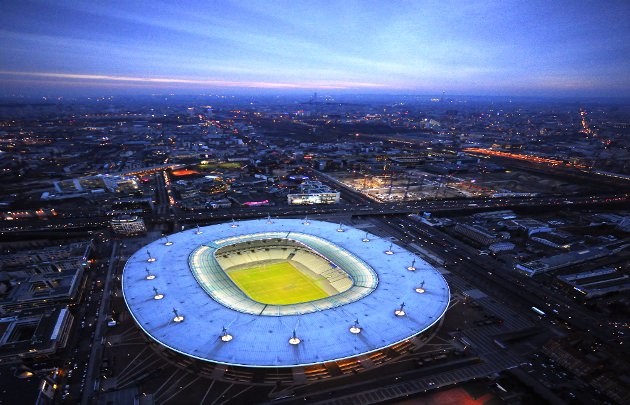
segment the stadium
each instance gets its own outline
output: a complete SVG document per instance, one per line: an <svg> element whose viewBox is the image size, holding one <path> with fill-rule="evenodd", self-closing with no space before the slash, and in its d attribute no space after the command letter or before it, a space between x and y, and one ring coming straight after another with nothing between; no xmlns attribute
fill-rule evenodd
<svg viewBox="0 0 630 405"><path fill-rule="evenodd" d="M125 302L136 323L159 347L162 354L182 367L193 368L200 375L219 380L261 384L298 384L368 370L421 346L435 330L448 307L450 295L447 283L439 272L419 257L389 241L353 227L321 221L267 218L214 225L186 230L155 241L134 253L127 261L122 278L122 288Z"/></svg>

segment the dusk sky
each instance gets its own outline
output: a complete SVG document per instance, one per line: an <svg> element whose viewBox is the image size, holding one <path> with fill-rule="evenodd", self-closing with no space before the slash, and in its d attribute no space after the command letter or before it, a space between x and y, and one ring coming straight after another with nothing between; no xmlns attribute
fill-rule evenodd
<svg viewBox="0 0 630 405"><path fill-rule="evenodd" d="M0 95L20 94L37 95L72 94L102 95L127 93L140 94L175 92L181 94L269 90L410 94L442 94L529 96L599 96L630 97L630 1L533 0L523 1L402 1L173 1L59 0L43 1L7 0L0 5Z"/></svg>

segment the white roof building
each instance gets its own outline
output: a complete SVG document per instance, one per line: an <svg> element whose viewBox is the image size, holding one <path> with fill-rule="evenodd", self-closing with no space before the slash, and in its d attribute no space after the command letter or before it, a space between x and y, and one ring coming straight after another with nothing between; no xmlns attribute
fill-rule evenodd
<svg viewBox="0 0 630 405"><path fill-rule="evenodd" d="M168 236L168 242L157 240L138 251L129 258L123 273L122 284L125 301L137 324L153 339L176 352L202 360L229 365L253 367L295 367L345 359L380 350L418 335L438 322L448 308L450 296L447 282L436 269L404 248L355 228L321 221L290 219L259 219L192 229ZM348 290L320 300L290 305L269 305L253 301L232 282L216 259L215 252L225 246L286 239L306 246L347 273L353 282Z"/></svg>

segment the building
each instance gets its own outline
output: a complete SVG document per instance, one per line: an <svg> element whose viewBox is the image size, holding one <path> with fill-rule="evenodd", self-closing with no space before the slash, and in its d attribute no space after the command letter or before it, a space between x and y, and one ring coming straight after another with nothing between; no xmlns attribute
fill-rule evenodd
<svg viewBox="0 0 630 405"><path fill-rule="evenodd" d="M306 194L317 193L332 193L335 191L323 183L313 180L306 180L299 184L299 191Z"/></svg>
<svg viewBox="0 0 630 405"><path fill-rule="evenodd" d="M491 244L488 248L493 254L497 254L503 252L512 251L516 247L514 243L510 242L498 242Z"/></svg>
<svg viewBox="0 0 630 405"><path fill-rule="evenodd" d="M318 181L310 180L304 180L299 186L299 193L291 194L287 194L287 200L289 205L302 205L325 204L338 204L340 199L340 194L326 185Z"/></svg>
<svg viewBox="0 0 630 405"><path fill-rule="evenodd" d="M80 260L82 265L86 265L89 257L94 247L92 241L87 241L83 242L78 242L61 245L49 246L43 248L31 250L26 250L0 256L0 265L7 269L11 267L21 267L21 270L25 270L25 267L38 267L47 263L53 263L57 266L68 266L73 267L72 260ZM58 268L54 271L60 271Z"/></svg>
<svg viewBox="0 0 630 405"><path fill-rule="evenodd" d="M629 245L615 243L610 245L593 247L579 251L563 253L541 259L515 265L515 269L529 276L533 276L542 273L556 270L577 264L600 258L620 251Z"/></svg>
<svg viewBox="0 0 630 405"><path fill-rule="evenodd" d="M612 213L600 213L593 215L594 223L613 224L618 228L626 232L630 232L630 215L623 215Z"/></svg>
<svg viewBox="0 0 630 405"><path fill-rule="evenodd" d="M410 214L409 217L426 225L433 227L441 227L445 225L445 221L444 220L440 218L432 217L430 213L426 212L422 215Z"/></svg>
<svg viewBox="0 0 630 405"><path fill-rule="evenodd" d="M287 200L289 205L303 205L326 204L338 204L340 200L340 192L333 192L331 193L319 193L297 194L287 194Z"/></svg>
<svg viewBox="0 0 630 405"><path fill-rule="evenodd" d="M74 266L69 269L61 271L53 271L49 270L45 272L31 274L23 278L14 278L10 280L11 288L4 293L0 293L0 315L5 316L21 310L40 307L45 307L59 303L70 303L75 301L81 292L80 289L84 274L83 266L75 261L70 261ZM60 269L60 265L50 264L48 265Z"/></svg>
<svg viewBox="0 0 630 405"><path fill-rule="evenodd" d="M561 231L552 231L550 232L537 232L530 235L530 240L556 249L568 250L577 245L583 242L583 240L571 234Z"/></svg>
<svg viewBox="0 0 630 405"><path fill-rule="evenodd" d="M517 217L515 213L511 210L500 210L496 211L493 211L477 213L473 214L472 217L479 220L485 220L490 221L495 220L495 221L516 219Z"/></svg>
<svg viewBox="0 0 630 405"><path fill-rule="evenodd" d="M141 217L129 215L124 215L119 217L115 218L110 221L110 224L114 232L125 235L136 235L144 233L148 230L147 229L143 219Z"/></svg>
<svg viewBox="0 0 630 405"><path fill-rule="evenodd" d="M59 181L53 183L56 194L71 194L87 192L99 192L103 191L116 192L123 192L125 193L137 191L139 189L137 177L133 176L124 176L98 175Z"/></svg>
<svg viewBox="0 0 630 405"><path fill-rule="evenodd" d="M326 222L291 219L261 219L213 225L169 235L169 243L158 240L135 252L126 263L122 278L122 288L125 301L138 326L180 363L187 364L196 360L195 365L217 379L265 384L299 383L363 372L425 343L422 337L434 329L448 307L450 296L447 283L437 270L420 258L403 248L354 228ZM238 267L281 260L294 261L307 273L324 283L330 295L326 298L282 304L253 301L228 277L226 271Z"/></svg>
<svg viewBox="0 0 630 405"><path fill-rule="evenodd" d="M67 306L61 305L44 308L36 308L18 312L13 315L0 318L0 363L19 363L22 359L46 356L51 355L66 345L70 329L74 319Z"/></svg>
<svg viewBox="0 0 630 405"><path fill-rule="evenodd" d="M500 235L485 228L481 226L477 225L472 225L457 223L454 228L454 231L464 236L485 246L495 243L501 240Z"/></svg>
<svg viewBox="0 0 630 405"><path fill-rule="evenodd" d="M553 229L547 224L541 221L533 219L527 218L522 219L511 219L503 221L503 225L510 230L519 230L525 232L529 235L539 232L549 232Z"/></svg>
<svg viewBox="0 0 630 405"><path fill-rule="evenodd" d="M577 273L558 276L557 278L561 281L582 294L584 298L590 298L603 295L614 292L621 292L630 290L630 276L623 274L614 268L608 267L590 271Z"/></svg>

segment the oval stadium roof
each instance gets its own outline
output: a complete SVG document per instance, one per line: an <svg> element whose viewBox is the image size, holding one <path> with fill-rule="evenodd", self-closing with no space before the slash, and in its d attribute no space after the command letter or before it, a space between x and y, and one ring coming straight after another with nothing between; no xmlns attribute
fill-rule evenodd
<svg viewBox="0 0 630 405"><path fill-rule="evenodd" d="M438 271L419 257L387 240L371 235L366 243L364 231L344 225L339 233L340 225L321 221L290 219L260 219L233 223L226 223L188 230L168 236L168 245L164 239L157 240L134 253L127 262L122 277L122 285L125 302L138 325L153 339L174 351L203 360L230 365L253 367L289 367L310 365L353 357L385 348L410 338L429 328L441 318L448 307L450 295L447 283ZM352 302L341 300L338 305L323 305L321 310L303 313L277 311L276 316L266 316L230 308L214 300L198 282L189 265L191 254L201 246L218 246L215 242L236 237L251 240L247 235L269 233L296 233L318 237L342 248L364 262L376 273L378 280L372 292ZM405 316L398 316L394 313L404 303ZM358 319L359 333L351 333L350 329ZM299 344L288 343L294 335L300 340ZM232 340L222 341L221 336L231 334ZM415 292L422 285L424 293ZM407 269L413 264L414 271Z"/></svg>

